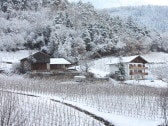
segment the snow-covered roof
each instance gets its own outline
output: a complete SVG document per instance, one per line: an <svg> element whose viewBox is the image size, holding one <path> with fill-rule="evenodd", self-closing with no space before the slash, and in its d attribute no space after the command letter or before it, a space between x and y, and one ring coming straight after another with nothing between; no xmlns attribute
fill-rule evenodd
<svg viewBox="0 0 168 126"><path fill-rule="evenodd" d="M117 64L121 62L124 63L129 63L130 62L137 57L138 57L137 54L136 56L132 56L122 57L116 57L112 58L110 62L106 64Z"/></svg>
<svg viewBox="0 0 168 126"><path fill-rule="evenodd" d="M70 62L63 58L50 58L50 64L65 64L63 65L68 64L72 64Z"/></svg>

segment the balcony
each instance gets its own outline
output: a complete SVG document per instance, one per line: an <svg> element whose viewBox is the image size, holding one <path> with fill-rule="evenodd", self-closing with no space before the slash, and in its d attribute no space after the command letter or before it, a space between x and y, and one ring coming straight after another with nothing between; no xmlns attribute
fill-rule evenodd
<svg viewBox="0 0 168 126"><path fill-rule="evenodd" d="M143 70L148 69L148 67L140 66L129 66L129 69L132 70Z"/></svg>
<svg viewBox="0 0 168 126"><path fill-rule="evenodd" d="M130 72L130 75L139 75L143 76L148 75L148 73L136 72Z"/></svg>

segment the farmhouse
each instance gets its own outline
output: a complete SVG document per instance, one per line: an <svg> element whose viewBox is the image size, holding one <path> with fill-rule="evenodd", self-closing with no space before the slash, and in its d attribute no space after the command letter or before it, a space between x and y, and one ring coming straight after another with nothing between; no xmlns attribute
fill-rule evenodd
<svg viewBox="0 0 168 126"><path fill-rule="evenodd" d="M25 72L28 71L43 71L58 70L66 70L66 69L70 64L71 66L71 63L65 59L63 58L50 58L50 56L42 52L38 52L34 54L29 56L29 57L21 59L20 62L21 62L21 66Z"/></svg>
<svg viewBox="0 0 168 126"><path fill-rule="evenodd" d="M72 64L70 62L63 58L50 58L50 70L65 70Z"/></svg>
<svg viewBox="0 0 168 126"><path fill-rule="evenodd" d="M29 56L29 57L21 59L20 61L21 63L21 67L22 67L24 71L39 70L49 70L50 68L50 56L42 52L38 52L34 54Z"/></svg>
<svg viewBox="0 0 168 126"><path fill-rule="evenodd" d="M136 79L145 79L147 77L148 73L147 74L148 67L146 67L147 62L148 63L143 57L139 56L130 56L128 57L118 57L114 58L108 63L111 76L116 78L117 79L121 80Z"/></svg>

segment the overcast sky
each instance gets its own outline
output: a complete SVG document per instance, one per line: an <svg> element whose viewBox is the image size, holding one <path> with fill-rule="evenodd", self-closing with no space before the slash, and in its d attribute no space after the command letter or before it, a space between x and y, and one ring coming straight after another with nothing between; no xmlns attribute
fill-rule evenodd
<svg viewBox="0 0 168 126"><path fill-rule="evenodd" d="M168 0L81 0L84 2L89 2L93 4L95 8L101 9L104 8L118 7L121 6L130 6L145 5L150 5L148 4L155 5L163 5L168 6ZM71 2L77 2L80 0L68 0Z"/></svg>

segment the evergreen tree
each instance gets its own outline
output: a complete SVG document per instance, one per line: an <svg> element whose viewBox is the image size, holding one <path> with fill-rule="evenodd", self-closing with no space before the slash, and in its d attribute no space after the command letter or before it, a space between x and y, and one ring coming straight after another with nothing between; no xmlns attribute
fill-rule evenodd
<svg viewBox="0 0 168 126"><path fill-rule="evenodd" d="M91 40L90 35L88 31L86 31L82 34L82 38L84 41L86 46L86 50L89 51L91 51L91 47L92 49L91 44Z"/></svg>
<svg viewBox="0 0 168 126"><path fill-rule="evenodd" d="M119 61L120 59L120 61L118 65L119 73L118 71L118 76L119 78L117 79L121 80L125 80L126 77L124 65L122 62L122 58L120 57Z"/></svg>

